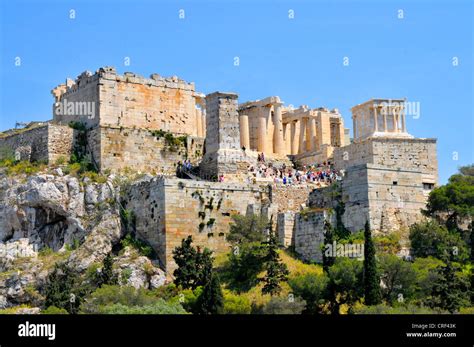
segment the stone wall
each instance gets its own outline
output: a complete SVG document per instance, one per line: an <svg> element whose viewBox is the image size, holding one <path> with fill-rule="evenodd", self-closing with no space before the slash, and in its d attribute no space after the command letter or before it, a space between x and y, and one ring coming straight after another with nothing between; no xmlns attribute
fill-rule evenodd
<svg viewBox="0 0 474 347"><path fill-rule="evenodd" d="M172 251L181 244L181 240L189 235L193 236L194 244L203 247L207 247L218 253L229 251L229 245L226 239L232 214L261 213L269 204L269 193L267 188L254 185L227 183L217 183L176 179L161 179L153 178L132 186L127 196L127 209L131 209L136 214L136 230L138 236L148 241L157 252L168 273L171 274L175 267L172 257Z"/></svg>
<svg viewBox="0 0 474 347"><path fill-rule="evenodd" d="M410 139L375 138L371 138L364 141L350 144L352 145L334 149L334 160L335 168L345 170L350 167L368 163L379 165L394 169L405 169L416 170L428 175L432 176L433 183L437 183L438 175L436 143L436 139L420 139L422 138Z"/></svg>
<svg viewBox="0 0 474 347"><path fill-rule="evenodd" d="M271 198L272 204L276 205L278 212L288 212L286 211L296 212L300 210L302 205L307 205L308 199L310 192L315 188L309 185L296 185L286 186L276 185L278 186L271 185Z"/></svg>
<svg viewBox="0 0 474 347"><path fill-rule="evenodd" d="M99 125L114 127L133 127L157 130L162 129L173 133L186 134L194 136L202 135L202 129L198 132L198 125L197 117L200 117L200 125L205 116L195 109L201 95L196 93L194 83L188 83L175 76L167 78L154 74L147 78L127 72L123 75L117 74L114 68L107 67L99 69L94 75L87 71L83 73L74 81L70 80L52 91L56 98L53 111L57 110L55 104L67 102L74 106L78 106L82 103L90 103L94 108L94 116L74 113L60 114L54 113L54 121L66 124L72 121L84 122L90 127Z"/></svg>
<svg viewBox="0 0 474 347"><path fill-rule="evenodd" d="M406 231L410 225L423 219L420 210L425 207L428 195L431 190L437 183L438 178L436 148L436 139L406 139L384 138L372 138L341 148L336 148L334 154L334 162L336 167L346 171L342 186L342 196L346 209L343 219L345 226L353 231L362 229L366 221L370 220L371 228L376 232L388 233L397 230ZM317 205L316 192L310 204Z"/></svg>
<svg viewBox="0 0 474 347"><path fill-rule="evenodd" d="M277 218L277 232L278 236L279 244L285 247L289 247L294 245L294 235L295 217L295 213L291 212L281 212L283 213L278 213Z"/></svg>
<svg viewBox="0 0 474 347"><path fill-rule="evenodd" d="M295 251L300 255L303 260L308 261L322 263L322 257L321 246L324 242L324 222L329 218L327 211L307 211L309 212L296 214L295 219L294 235Z"/></svg>
<svg viewBox="0 0 474 347"><path fill-rule="evenodd" d="M314 190L309 196L309 207L334 208L337 203L333 194L340 194L345 207L345 212L342 217L345 227L354 232L364 229L365 221L369 220L372 230L376 233L388 233L394 231L406 231L410 225L423 219L421 209L425 207L430 189L424 189L423 180L424 175L419 171L407 169L393 169L380 165L370 164L349 167L339 188L334 191L334 186Z"/></svg>
<svg viewBox="0 0 474 347"><path fill-rule="evenodd" d="M151 131L144 129L117 127L108 127L102 126L92 130L89 137L90 145L94 153L94 156L101 169L121 170L127 167L139 171L150 172L154 172L168 175L176 173L177 163L189 158L193 164L197 165L202 156L204 139L196 137L188 136L184 142L182 141L176 146L168 144L164 136L159 137ZM180 135L174 134L173 136L176 138Z"/></svg>
<svg viewBox="0 0 474 347"><path fill-rule="evenodd" d="M63 126L50 123L46 123L36 125L30 128L20 129L11 132L0 137L0 148L5 148L3 155L8 154L18 155L19 160L55 162L60 157L64 157L67 161L71 153L74 134L74 130L68 126Z"/></svg>

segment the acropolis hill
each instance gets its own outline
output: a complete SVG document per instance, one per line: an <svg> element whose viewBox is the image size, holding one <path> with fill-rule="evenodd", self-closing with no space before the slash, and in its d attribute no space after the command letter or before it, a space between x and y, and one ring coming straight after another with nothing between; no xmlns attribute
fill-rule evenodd
<svg viewBox="0 0 474 347"><path fill-rule="evenodd" d="M215 92L205 95L197 91L194 84L186 82L175 76L166 78L154 73L148 78L127 72L120 76L113 67L102 67L94 73L84 72L74 80L68 79L51 91L54 97L52 121L33 123L22 129L13 129L0 134L0 147L12 151L17 160L44 161L52 164L75 158L87 158L99 172L116 174L129 169L152 174L122 189L120 203L134 215L133 227L137 237L147 241L156 251L163 266L167 271L174 268L172 250L188 235L192 235L196 244L208 247L217 252L229 250L226 239L232 214L262 213L274 222L281 244L286 247L292 246L303 259L320 261L324 222L341 223L352 232L362 229L367 219L375 233L388 233L406 230L413 223L419 221L429 193L438 184L436 139L414 137L408 133L403 99L371 99L352 108L353 134L351 139L339 110L322 107L312 109L304 105L297 108L288 107L277 95L240 103L235 92ZM0 207L0 235L2 239L31 238L40 228L34 221L43 218L48 228L70 230L66 220L69 212L57 209L50 213L49 207L24 207L20 206L14 211ZM42 239L40 243L43 247L49 241Z"/></svg>

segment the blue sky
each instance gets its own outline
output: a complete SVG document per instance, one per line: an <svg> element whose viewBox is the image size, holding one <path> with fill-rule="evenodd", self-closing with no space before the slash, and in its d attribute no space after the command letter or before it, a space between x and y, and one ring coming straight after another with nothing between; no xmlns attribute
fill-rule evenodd
<svg viewBox="0 0 474 347"><path fill-rule="evenodd" d="M346 127L352 128L350 108L371 98L406 98L410 101L419 102L421 113L418 119L407 117L407 130L417 137L434 137L438 139L438 156L441 184L462 165L474 163L473 52L473 6L471 1L242 1L10 1L2 0L0 7L0 131L14 126L16 121L50 120L53 99L50 90L68 77L75 77L85 70L95 71L101 66L114 65L120 73L131 71L146 76L154 72L166 76L176 75L188 81L194 81L198 90L204 93L216 91L233 91L239 93L239 103L278 94L285 103L297 106L304 104L314 107L338 108L344 116ZM21 66L15 66L15 57L21 57ZM349 66L343 66L343 57L349 57ZM179 10L184 10L185 18L179 19ZM239 57L240 65L234 66L234 57ZM124 66L126 56L130 58L130 66ZM70 18L70 9L75 10L75 19ZM453 67L453 57L457 57L459 64ZM294 19L289 18L289 10L294 10ZM399 19L399 10L403 10L403 19Z"/></svg>

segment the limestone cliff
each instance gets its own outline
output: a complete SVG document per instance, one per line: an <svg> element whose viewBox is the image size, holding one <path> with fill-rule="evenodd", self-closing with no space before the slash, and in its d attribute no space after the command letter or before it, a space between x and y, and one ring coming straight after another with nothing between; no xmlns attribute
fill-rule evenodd
<svg viewBox="0 0 474 347"><path fill-rule="evenodd" d="M90 177L79 178L72 175L66 175L59 169L49 169L48 171L32 175L20 175L10 176L0 171L0 308L9 307L24 303L40 306L44 299L41 294L42 286L55 263L65 262L76 271L83 274L95 264L100 264L109 252L120 247L120 241L128 231L123 225L120 214L120 205L117 198L120 191L120 177L112 176L93 181ZM137 287L154 288L165 283L165 275L156 262L139 254L130 247L125 247L120 253L114 252L114 270L120 276L125 269L128 275L121 283Z"/></svg>

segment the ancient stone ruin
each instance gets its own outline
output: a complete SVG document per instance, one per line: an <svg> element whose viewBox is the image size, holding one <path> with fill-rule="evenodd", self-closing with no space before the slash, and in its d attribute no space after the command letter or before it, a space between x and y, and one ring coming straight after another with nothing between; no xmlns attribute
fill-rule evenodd
<svg viewBox="0 0 474 347"><path fill-rule="evenodd" d="M282 246L292 246L306 260L321 261L320 245L323 240L324 221L335 223L338 217L351 232L361 230L368 219L374 232L386 233L407 229L409 225L421 219L420 209L425 206L428 194L437 184L436 139L415 138L407 132L404 99L373 99L352 108L354 136L351 140L342 116L337 109L286 106L277 95L238 104L238 93L216 92L206 95L196 91L194 83L188 83L176 77L165 78L153 73L148 79L132 73L119 75L113 67L102 67L94 73L84 72L74 80L69 79L52 90L54 98L52 119L42 123L32 123L23 129L13 129L0 134L0 147L12 151L18 160L57 162L60 158L67 160L76 153L86 156L99 171L119 172L128 168L153 175L131 185L126 192L125 206L135 214L136 235L152 245L167 270L173 270L172 250L188 235L192 235L197 244L208 247L218 252L228 250L226 236L232 214L259 213L272 218ZM250 168L261 165L263 153L266 167L304 172L314 164L339 171L342 175L330 185L307 182L284 184L277 178L249 177ZM193 168L181 172L178 164L188 160ZM339 217L331 210L343 211Z"/></svg>

